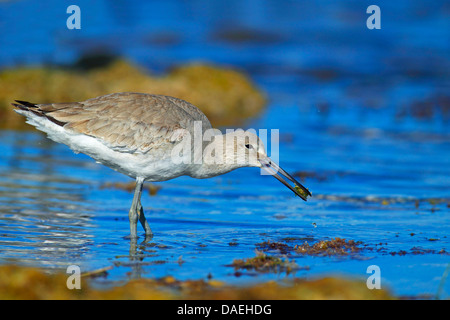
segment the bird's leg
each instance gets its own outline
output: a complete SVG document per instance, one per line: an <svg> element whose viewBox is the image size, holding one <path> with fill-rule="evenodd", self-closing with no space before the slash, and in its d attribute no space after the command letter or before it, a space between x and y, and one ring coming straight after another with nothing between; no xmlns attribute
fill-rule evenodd
<svg viewBox="0 0 450 320"><path fill-rule="evenodd" d="M141 224L145 231L145 235L148 236L152 236L153 234L148 222L147 221L144 214L143 208L140 201L139 202L139 219L141 223Z"/></svg>
<svg viewBox="0 0 450 320"><path fill-rule="evenodd" d="M137 222L139 218L140 212L140 207L142 210L142 206L140 204L140 200L142 191L143 183L144 182L142 178L137 178L133 200L129 213L130 229L130 236L133 240L137 238Z"/></svg>

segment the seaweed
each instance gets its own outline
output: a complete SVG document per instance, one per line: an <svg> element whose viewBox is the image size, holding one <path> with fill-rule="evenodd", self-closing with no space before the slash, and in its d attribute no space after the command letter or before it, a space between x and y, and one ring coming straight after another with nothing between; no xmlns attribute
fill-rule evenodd
<svg viewBox="0 0 450 320"><path fill-rule="evenodd" d="M295 262L291 261L287 258L283 259L274 256L270 256L260 251L256 250L256 256L252 258L240 259L235 259L232 264L227 266L235 267L233 268L237 271L242 269L247 270L251 270L260 273L265 273L270 272L281 273L285 272L287 275L293 271L301 269Z"/></svg>
<svg viewBox="0 0 450 320"><path fill-rule="evenodd" d="M319 241L311 245L306 241L301 245L296 245L294 248L295 252L301 254L305 255L322 256L344 256L360 252L362 248L358 247L363 243L360 241L348 240L337 237L331 240L325 240Z"/></svg>
<svg viewBox="0 0 450 320"><path fill-rule="evenodd" d="M386 290L367 290L365 281L331 277L309 280L295 278L279 283L272 281L251 285L231 285L214 279L186 280L182 281L171 276L155 279L133 279L124 284L121 282L116 285L110 285L108 289L96 289L92 284L92 278L81 277L81 290L69 290L66 286L67 274L61 273L47 274L41 270L36 268L13 266L0 266L0 299L28 299L88 300L143 299L147 300L166 299L182 299L213 300L233 299L237 300L244 299L324 299L396 299Z"/></svg>

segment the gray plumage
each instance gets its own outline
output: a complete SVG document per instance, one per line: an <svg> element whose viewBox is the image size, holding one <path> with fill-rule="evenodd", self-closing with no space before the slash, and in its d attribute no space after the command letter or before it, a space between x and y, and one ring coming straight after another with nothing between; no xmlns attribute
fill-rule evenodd
<svg viewBox="0 0 450 320"><path fill-rule="evenodd" d="M106 95L80 102L66 103L36 104L20 101L15 106L46 118L68 130L94 137L100 140L112 149L117 151L146 153L150 150L164 148L182 138L178 136L174 136L174 132L178 129L187 129L192 135L194 121L201 121L203 131L212 128L208 119L197 107L183 100L168 96L126 92Z"/></svg>

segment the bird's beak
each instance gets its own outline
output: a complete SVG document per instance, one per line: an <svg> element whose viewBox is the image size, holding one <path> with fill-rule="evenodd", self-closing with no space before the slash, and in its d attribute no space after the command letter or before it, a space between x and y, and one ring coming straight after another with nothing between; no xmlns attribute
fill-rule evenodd
<svg viewBox="0 0 450 320"><path fill-rule="evenodd" d="M298 196L306 201L308 196L312 196L311 192L301 184L285 171L275 163L270 159L270 158L267 157L258 159L261 164L263 169L272 175L281 182ZM290 180L294 185L294 187L286 181L286 179Z"/></svg>

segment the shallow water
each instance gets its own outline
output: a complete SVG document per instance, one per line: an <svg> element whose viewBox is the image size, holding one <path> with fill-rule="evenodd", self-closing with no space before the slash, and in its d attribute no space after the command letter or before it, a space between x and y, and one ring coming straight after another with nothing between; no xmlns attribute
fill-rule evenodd
<svg viewBox="0 0 450 320"><path fill-rule="evenodd" d="M69 34L62 29L52 45L20 44L33 50L28 55L12 50L0 54L1 65L10 65L13 58L27 62L68 62L100 38L106 48L112 48L154 70L197 59L230 64L245 70L268 95L269 103L265 113L248 123L247 128L280 130L279 163L287 172L305 175L303 182L314 194L306 204L270 176L260 176L258 169L240 169L220 177L204 180L183 177L158 184L161 188L154 197L144 191L142 202L155 236L145 242L142 231L136 249L125 237L129 234L128 211L133 195L128 191L107 187L108 183L127 182L131 180L62 145L58 145L37 133L0 131L0 261L64 270L69 265L78 264L84 272L113 265L107 277L94 280L100 286L137 277L159 277L171 275L178 279L216 279L239 284L293 277L311 278L328 275L342 275L366 279L368 266L377 265L381 268L382 286L399 295L449 297L450 281L443 281L442 276L449 263L450 181L449 54L448 32L448 11L442 2L415 2L405 10L383 1L380 7L388 9L383 29L375 36L365 29L365 7L360 10L352 1L343 6L290 5L289 11L268 0L266 8L237 16L233 13L251 11L252 0L202 6L196 2L186 7L159 4L156 10L166 15L151 22L141 12L156 15L154 8L132 7L127 11L91 8L92 12L104 12L95 19L106 22L101 29L88 15L82 32ZM257 244L264 241L281 242L293 245L332 239L336 237L363 242L357 255L333 257L303 256L292 251L288 255L302 268L290 274L242 272L238 275L230 265L233 260L254 257ZM25 35L18 25L11 33L0 35L3 42L13 42ZM55 22L46 21L42 28L33 30L38 40L57 27ZM6 18L20 4L12 3L3 4L2 18ZM243 42L225 26L233 19L237 20L238 35L247 39ZM104 37L111 34L123 41L118 48L115 39ZM50 6L47 14L51 16L58 9ZM127 30L133 30L133 42L127 36ZM33 8L23 7L25 17ZM54 45L56 49L51 57L47 54ZM410 25L417 16L420 24Z"/></svg>

